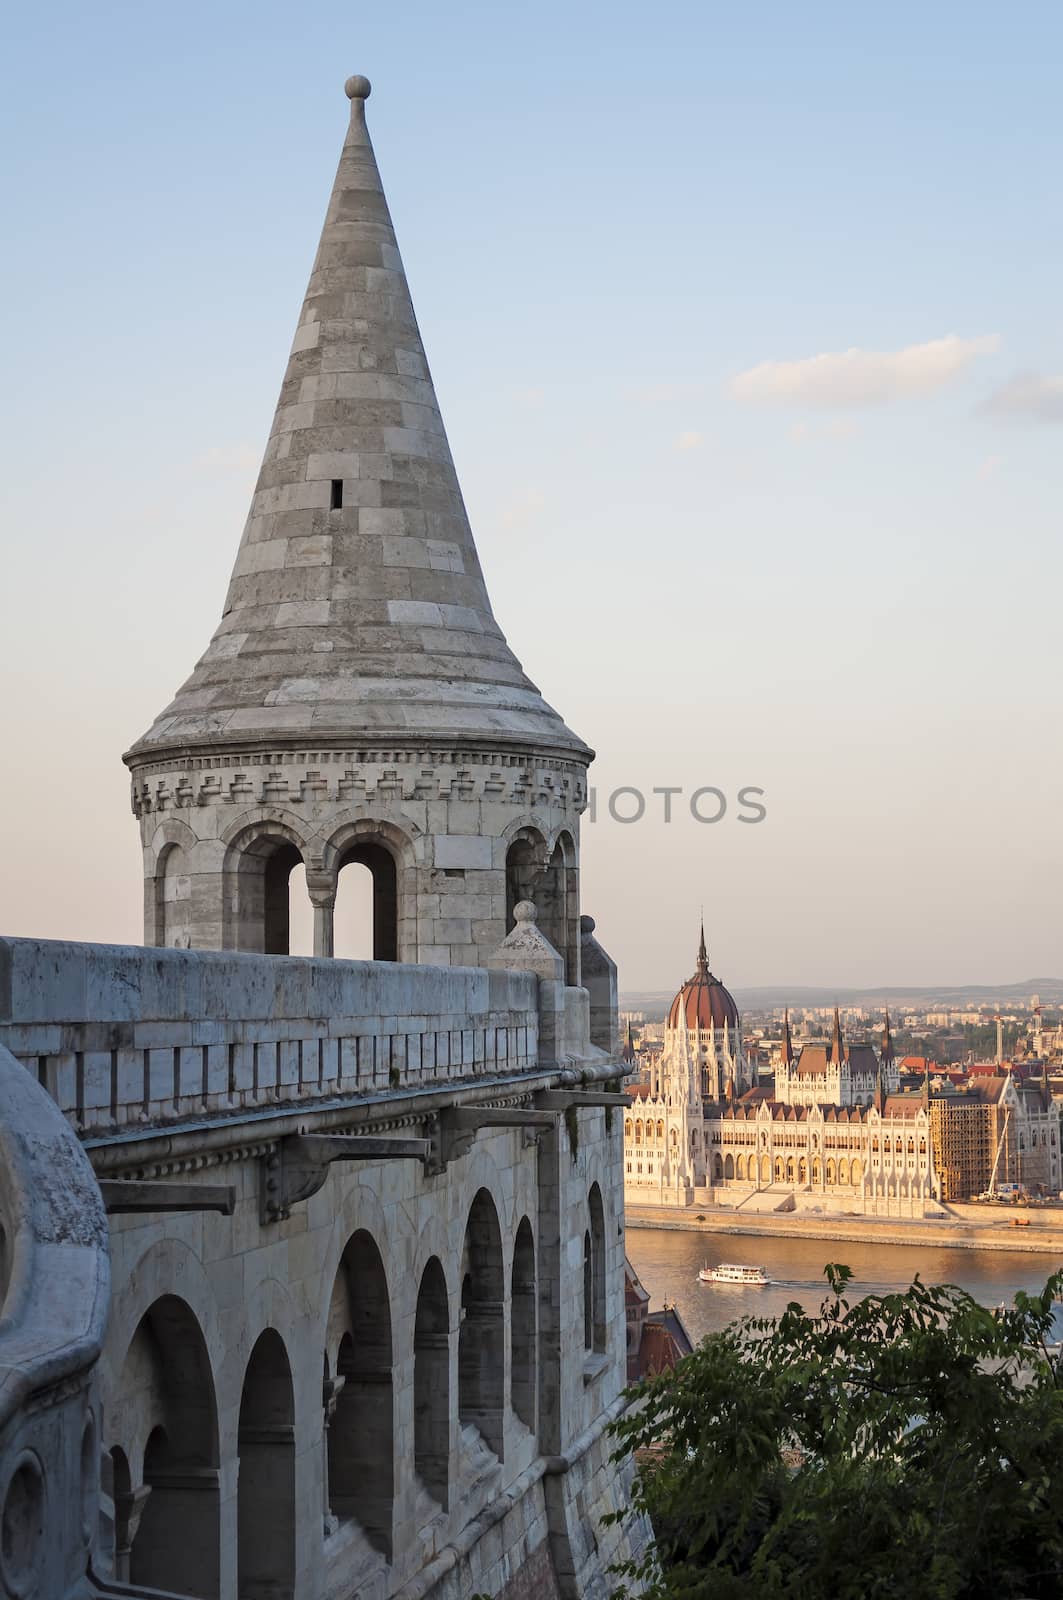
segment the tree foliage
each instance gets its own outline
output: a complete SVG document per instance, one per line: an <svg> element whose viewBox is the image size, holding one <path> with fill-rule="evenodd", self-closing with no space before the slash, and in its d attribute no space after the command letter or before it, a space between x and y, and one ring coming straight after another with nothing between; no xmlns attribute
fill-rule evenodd
<svg viewBox="0 0 1063 1600"><path fill-rule="evenodd" d="M829 1291L816 1316L792 1302L778 1319L747 1318L707 1338L688 1359L632 1391L636 1401L614 1426L619 1458L634 1454L637 1465L632 1505L651 1516L657 1544L645 1559L618 1569L623 1594L642 1589L656 1600L880 1600L1056 1600L1063 1592L1063 1376L1050 1345L1054 1303L1063 1288L1063 1271L1050 1278L1042 1295L1017 1294L1013 1308L992 1313L956 1287L925 1287L917 1277L908 1291L849 1302L847 1267L826 1268Z"/></svg>

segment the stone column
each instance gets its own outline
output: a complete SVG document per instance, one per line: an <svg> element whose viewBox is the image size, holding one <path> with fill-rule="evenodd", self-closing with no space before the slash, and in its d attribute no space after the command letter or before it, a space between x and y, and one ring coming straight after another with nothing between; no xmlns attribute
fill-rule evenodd
<svg viewBox="0 0 1063 1600"><path fill-rule="evenodd" d="M114 1498L115 1524L115 1576L118 1582L129 1583L131 1554L144 1510L151 1493L151 1486L142 1486L128 1492L116 1494Z"/></svg>
<svg viewBox="0 0 1063 1600"><path fill-rule="evenodd" d="M332 958L334 952L334 912L336 893L336 884L334 875L307 867L306 874L307 891L314 911L314 957Z"/></svg>
<svg viewBox="0 0 1063 1600"><path fill-rule="evenodd" d="M331 1512L329 1486L329 1464L328 1441L329 1430L336 1408L339 1396L346 1382L345 1376L338 1376L332 1379L324 1378L323 1383L322 1480L323 1502L323 1519L324 1533L327 1537L336 1531L339 1525L338 1518Z"/></svg>

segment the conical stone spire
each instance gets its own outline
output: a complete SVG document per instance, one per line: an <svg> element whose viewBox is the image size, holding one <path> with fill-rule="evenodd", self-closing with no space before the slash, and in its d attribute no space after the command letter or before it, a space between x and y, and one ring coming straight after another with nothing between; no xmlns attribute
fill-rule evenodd
<svg viewBox="0 0 1063 1600"><path fill-rule="evenodd" d="M341 873L355 863L372 875L374 958L448 965L486 965L505 939L517 900L533 900L571 986L580 980L579 818L587 803L586 770L592 754L544 701L511 652L492 612L452 461L365 120L368 80L349 78L350 122L269 439L218 629L189 680L126 757L144 850L146 943L288 954L292 875L301 864L313 913L315 955L336 951L334 911Z"/></svg>
<svg viewBox="0 0 1063 1600"><path fill-rule="evenodd" d="M220 624L193 673L126 760L196 748L299 741L387 743L396 738L513 747L588 760L591 754L541 697L510 650L491 610L365 120L369 82L356 76L347 81L350 123L271 431Z"/></svg>

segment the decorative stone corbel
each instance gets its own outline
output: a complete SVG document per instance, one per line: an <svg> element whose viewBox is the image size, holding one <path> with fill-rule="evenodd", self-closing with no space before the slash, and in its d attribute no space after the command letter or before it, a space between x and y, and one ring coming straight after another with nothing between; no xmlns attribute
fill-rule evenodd
<svg viewBox="0 0 1063 1600"><path fill-rule="evenodd" d="M457 1106L443 1108L433 1122L433 1154L426 1169L430 1175L438 1175L446 1170L449 1163L462 1157L470 1151L479 1130L489 1128L509 1128L523 1130L525 1144L532 1142L545 1130L555 1125L556 1117L548 1110L538 1109Z"/></svg>
<svg viewBox="0 0 1063 1600"><path fill-rule="evenodd" d="M419 1160L427 1167L432 1155L432 1143L429 1139L356 1135L313 1135L293 1134L282 1138L262 1162L260 1214L263 1224L288 1218L293 1205L309 1198L320 1190L327 1178L329 1165L335 1161Z"/></svg>

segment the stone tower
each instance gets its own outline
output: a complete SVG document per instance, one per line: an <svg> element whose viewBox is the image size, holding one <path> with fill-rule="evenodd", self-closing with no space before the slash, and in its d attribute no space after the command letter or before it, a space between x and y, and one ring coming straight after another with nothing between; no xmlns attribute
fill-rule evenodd
<svg viewBox="0 0 1063 1600"><path fill-rule="evenodd" d="M365 119L368 80L350 78L350 123L269 439L220 622L190 678L126 756L144 850L146 944L284 954L289 948L289 876L301 860L314 910L314 954L331 956L337 879L350 862L369 868L373 888L373 955L378 959L483 966L511 927L516 903L534 900L540 927L564 959L567 983L579 983L578 827L591 755L525 676L493 616L438 406Z"/></svg>

